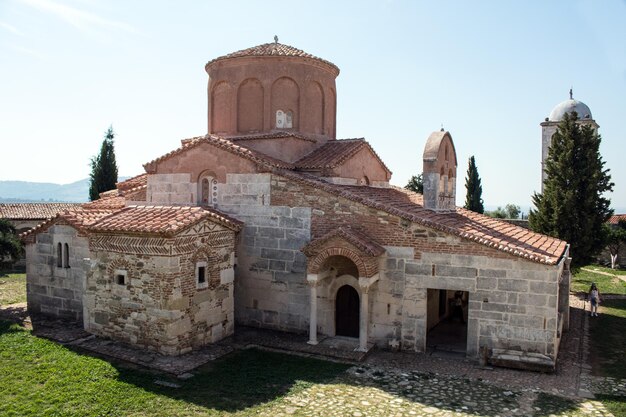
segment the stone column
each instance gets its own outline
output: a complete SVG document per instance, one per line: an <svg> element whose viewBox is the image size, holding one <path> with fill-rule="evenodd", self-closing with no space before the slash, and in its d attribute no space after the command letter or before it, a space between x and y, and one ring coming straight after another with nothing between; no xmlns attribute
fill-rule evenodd
<svg viewBox="0 0 626 417"><path fill-rule="evenodd" d="M361 289L362 290L360 308L360 323L359 342L359 346L358 351L367 352L368 336L369 309L369 298L368 294L369 290L369 286L362 286Z"/></svg>
<svg viewBox="0 0 626 417"><path fill-rule="evenodd" d="M306 343L313 345L318 345L317 334L317 288L318 280L309 280L308 284L310 288L310 320L309 341Z"/></svg>
<svg viewBox="0 0 626 417"><path fill-rule="evenodd" d="M567 257L564 264L564 268L559 286L559 309L563 316L563 331L569 331L570 314L569 295L570 290L571 274L570 266L572 258L571 257Z"/></svg>

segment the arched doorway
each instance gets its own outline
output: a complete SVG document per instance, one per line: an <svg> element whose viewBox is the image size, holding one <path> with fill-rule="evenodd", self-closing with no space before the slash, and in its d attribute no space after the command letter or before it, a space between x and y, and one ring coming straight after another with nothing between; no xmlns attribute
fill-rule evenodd
<svg viewBox="0 0 626 417"><path fill-rule="evenodd" d="M338 289L336 297L335 308L335 332L337 336L359 337L359 313L360 307L359 300L359 296L356 290L351 285L344 285Z"/></svg>

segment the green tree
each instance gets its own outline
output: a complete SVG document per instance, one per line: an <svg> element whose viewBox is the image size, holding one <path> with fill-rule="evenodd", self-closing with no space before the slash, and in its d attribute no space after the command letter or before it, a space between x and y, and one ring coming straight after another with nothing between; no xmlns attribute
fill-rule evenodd
<svg viewBox="0 0 626 417"><path fill-rule="evenodd" d="M476 165L474 156L470 156L468 164L468 167L465 185L467 191L465 203L464 207L469 210L480 213L484 213L484 208L482 196L482 189L481 180Z"/></svg>
<svg viewBox="0 0 626 417"><path fill-rule="evenodd" d="M422 174L420 174L416 176L412 176L407 185L403 188L413 191L417 193L423 194L423 178Z"/></svg>
<svg viewBox="0 0 626 417"><path fill-rule="evenodd" d="M0 219L0 264L6 262L12 263L21 257L23 253L23 248L21 243L17 236L15 227L6 219Z"/></svg>
<svg viewBox="0 0 626 417"><path fill-rule="evenodd" d="M606 229L605 230L607 238L607 248L610 254L611 258L611 268L615 269L618 263L618 256L622 245L626 244L626 220L620 220L616 228L607 224L605 225Z"/></svg>
<svg viewBox="0 0 626 417"><path fill-rule="evenodd" d="M114 146L114 140L115 134L111 125L107 130L101 146L100 153L92 158L90 163L91 167L90 180L89 197L91 201L98 199L100 193L114 189L118 178L118 172L115 155Z"/></svg>
<svg viewBox="0 0 626 417"><path fill-rule="evenodd" d="M553 136L545 166L546 176L543 186L543 193L535 193L532 198L535 209L530 211L529 223L532 230L567 241L571 245L570 253L574 266L586 265L604 248L606 236L603 225L611 215L610 200L602 195L612 190L614 185L610 180L609 170L605 168L599 149L601 138L591 126L577 123L577 114L573 112L565 115Z"/></svg>
<svg viewBox="0 0 626 417"><path fill-rule="evenodd" d="M503 208L498 206L496 210L490 211L485 212L486 215L496 218L507 219L517 219L520 217L521 209L519 206L512 204L508 204Z"/></svg>

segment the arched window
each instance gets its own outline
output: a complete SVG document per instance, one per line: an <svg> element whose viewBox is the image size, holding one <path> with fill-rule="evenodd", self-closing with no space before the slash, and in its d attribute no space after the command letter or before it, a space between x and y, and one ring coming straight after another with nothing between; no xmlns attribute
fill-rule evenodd
<svg viewBox="0 0 626 417"><path fill-rule="evenodd" d="M444 176L445 174L444 169L442 166L440 170L439 185L439 193L440 195L445 193L446 183Z"/></svg>
<svg viewBox="0 0 626 417"><path fill-rule="evenodd" d="M64 268L68 268L70 267L69 262L69 247L68 243L65 243L64 245L63 260L63 266Z"/></svg>
<svg viewBox="0 0 626 417"><path fill-rule="evenodd" d="M451 168L448 173L448 185L447 190L448 194L452 194L453 192L454 186L454 182L453 171Z"/></svg>
<svg viewBox="0 0 626 417"><path fill-rule="evenodd" d="M448 149L448 145L446 143L445 148L445 161L449 161Z"/></svg>
<svg viewBox="0 0 626 417"><path fill-rule="evenodd" d="M200 177L198 181L198 204L201 205L215 206L217 204L218 192L218 183L216 179L211 175L207 175L203 173Z"/></svg>
<svg viewBox="0 0 626 417"><path fill-rule="evenodd" d="M62 266L63 268L63 248L62 243L57 243L57 250L56 254L57 262L57 267L61 268Z"/></svg>
<svg viewBox="0 0 626 417"><path fill-rule="evenodd" d="M206 205L208 205L211 199L211 189L210 178L206 177L201 180L201 204Z"/></svg>
<svg viewBox="0 0 626 417"><path fill-rule="evenodd" d="M363 176L360 181L360 185L364 185L368 186L370 185L370 181L368 177L367 176Z"/></svg>

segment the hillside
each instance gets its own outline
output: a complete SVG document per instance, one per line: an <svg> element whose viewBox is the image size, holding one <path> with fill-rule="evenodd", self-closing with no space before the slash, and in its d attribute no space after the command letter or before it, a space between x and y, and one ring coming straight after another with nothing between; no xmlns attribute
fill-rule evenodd
<svg viewBox="0 0 626 417"><path fill-rule="evenodd" d="M0 181L0 202L10 203L23 202L39 202L43 201L58 202L88 202L89 179L86 178L75 182L67 184L43 183L38 182L16 181ZM119 182L129 178L127 177L120 177Z"/></svg>

